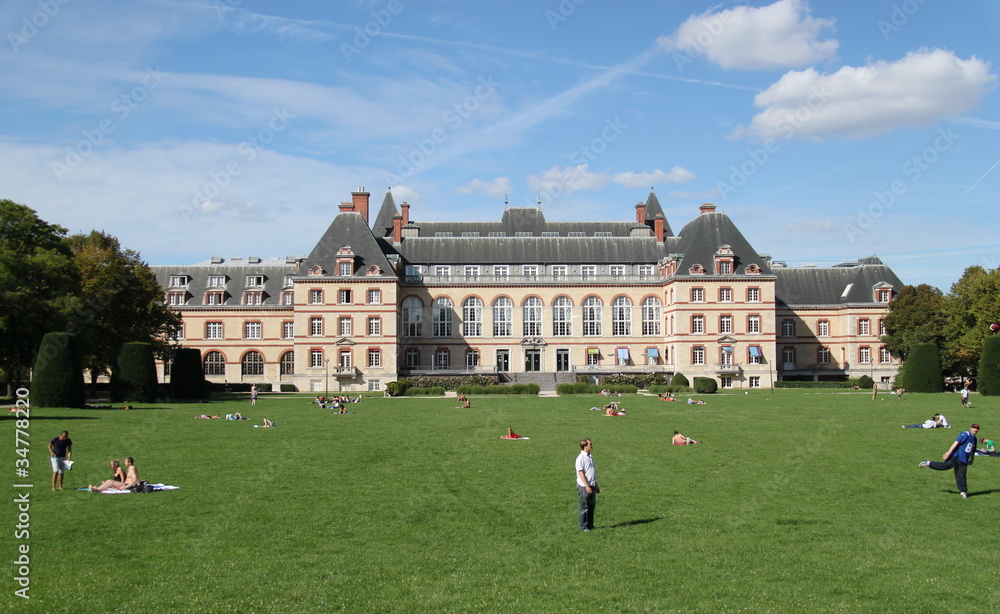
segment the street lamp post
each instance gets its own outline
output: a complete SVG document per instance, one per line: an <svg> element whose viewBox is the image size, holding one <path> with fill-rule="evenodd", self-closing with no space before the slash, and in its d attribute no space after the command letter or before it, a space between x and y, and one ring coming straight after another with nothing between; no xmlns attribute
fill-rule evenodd
<svg viewBox="0 0 1000 614"><path fill-rule="evenodd" d="M324 361L325 365L324 388L324 397L329 397L328 384L328 379L329 365L330 359L326 358Z"/></svg>

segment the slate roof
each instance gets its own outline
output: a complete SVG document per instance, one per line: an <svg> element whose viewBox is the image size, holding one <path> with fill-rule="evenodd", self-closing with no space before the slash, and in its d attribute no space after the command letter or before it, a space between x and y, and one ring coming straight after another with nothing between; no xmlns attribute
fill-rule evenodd
<svg viewBox="0 0 1000 614"><path fill-rule="evenodd" d="M205 297L205 292L210 289L217 290L218 286L209 288L209 278L215 276L225 277L223 306L244 308L251 307L279 307L282 288L291 288L285 285L285 278L295 273L295 258L282 259L274 258L263 260L256 258L214 258L210 260L192 265L159 265L150 267L156 276L157 280L165 291L186 291L188 299L185 306L203 306ZM261 305L242 305L243 291L248 290L262 290L264 294ZM247 287L248 276L264 276L263 287ZM186 276L190 281L183 287L170 286L172 276Z"/></svg>
<svg viewBox="0 0 1000 614"><path fill-rule="evenodd" d="M651 191L645 204L645 219L647 223L652 224L658 214L660 215L664 215L664 236L666 237L673 236L673 232L667 220L662 208L654 191Z"/></svg>
<svg viewBox="0 0 1000 614"><path fill-rule="evenodd" d="M406 238L398 247L399 252L409 263L472 264L512 264L583 263L588 264L611 263L655 263L665 255L663 247L650 237L617 237L554 238L531 237L473 238L436 238L430 237Z"/></svg>
<svg viewBox="0 0 1000 614"><path fill-rule="evenodd" d="M681 277L689 275L690 268L695 264L701 264L706 271L713 271L715 254L722 245L727 245L732 249L735 256L734 263L734 274L744 274L746 266L752 263L757 265L762 273L767 274L771 272L767 263L752 246L724 212L703 212L681 229L679 239L669 246L670 252L684 254L679 264L676 276Z"/></svg>
<svg viewBox="0 0 1000 614"><path fill-rule="evenodd" d="M823 306L869 303L875 302L873 288L882 282L892 286L893 294L897 293L903 284L888 266L884 264L876 257L862 259L854 263L845 263L830 267L774 268L772 272L777 276L776 287L776 300L779 305L792 306Z"/></svg>
<svg viewBox="0 0 1000 614"><path fill-rule="evenodd" d="M318 264L329 275L336 275L336 254L343 246L350 246L355 256L355 277L371 277L366 275L367 269L373 265L377 266L382 270L380 278L396 278L395 272L383 251L382 246L359 212L341 212L333 221L312 251L306 258L301 269L303 275Z"/></svg>
<svg viewBox="0 0 1000 614"><path fill-rule="evenodd" d="M375 237L382 237L392 235L393 220L400 212L394 201L391 191L387 191L386 195L373 224L372 231Z"/></svg>

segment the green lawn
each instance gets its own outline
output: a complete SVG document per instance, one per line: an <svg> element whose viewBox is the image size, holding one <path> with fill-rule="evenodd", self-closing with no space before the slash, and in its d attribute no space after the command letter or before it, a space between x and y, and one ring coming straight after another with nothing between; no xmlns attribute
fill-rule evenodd
<svg viewBox="0 0 1000 614"><path fill-rule="evenodd" d="M982 423L982 436L997 438L999 399L973 396L973 409L961 409L957 394L916 395L872 401L869 393L783 390L707 395L705 406L658 402L654 396L625 396L628 417L608 418L589 410L601 397L524 398L473 397L473 409L458 409L455 398L365 398L348 416L318 409L304 397L263 395L255 408L246 399L119 410L36 410L30 421L30 540L14 539L17 505L7 502L0 542L5 561L12 562L21 543L30 545L30 603L15 596L14 566L9 564L0 611L72 612L604 612L943 612L996 611L1000 542L995 530L1000 490L1000 458L979 457L969 472L971 498L958 498L952 473L916 468L920 460L939 457L971 421ZM577 529L573 463L581 437L592 437L600 485L596 531L584 534ZM143 479L180 486L178 491L114 496L73 490L107 478L107 460L133 455ZM62 492L50 493L47 442L64 428L72 433L75 465ZM15 421L3 418L2 458L15 494ZM956 427L949 430L900 429L900 425L921 422L938 410ZM195 414L242 411L250 421L194 420ZM667 446L675 429L706 443L690 447ZM531 438L527 441L501 441L508 426ZM276 421L278 429L253 428L264 416Z"/></svg>

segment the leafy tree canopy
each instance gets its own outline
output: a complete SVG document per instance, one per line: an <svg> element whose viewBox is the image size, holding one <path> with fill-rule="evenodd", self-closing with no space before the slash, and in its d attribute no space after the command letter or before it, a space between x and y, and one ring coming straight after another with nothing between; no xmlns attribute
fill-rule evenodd
<svg viewBox="0 0 1000 614"><path fill-rule="evenodd" d="M967 375L976 373L984 340L989 333L989 325L1000 320L1000 269L987 270L980 266L973 266L966 269L959 281L955 283L944 301L945 324L943 328L944 342L942 361L945 372L960 375Z"/></svg>
<svg viewBox="0 0 1000 614"><path fill-rule="evenodd" d="M944 311L944 295L938 288L924 284L917 286L906 285L901 288L898 294L892 301L885 319L887 333L881 339L892 354L905 360L911 347L917 343L931 343L937 345L942 343L945 320Z"/></svg>

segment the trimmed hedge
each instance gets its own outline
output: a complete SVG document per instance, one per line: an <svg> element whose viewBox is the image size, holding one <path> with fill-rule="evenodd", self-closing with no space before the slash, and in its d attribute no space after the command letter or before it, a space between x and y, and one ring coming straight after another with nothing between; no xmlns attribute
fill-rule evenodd
<svg viewBox="0 0 1000 614"><path fill-rule="evenodd" d="M616 386L629 385L634 386L638 389L645 389L651 386L666 385L669 383L665 375L661 373L655 374L614 374L600 379L601 384L607 386Z"/></svg>
<svg viewBox="0 0 1000 614"><path fill-rule="evenodd" d="M209 388L205 379L200 349L195 348L176 348L174 352L171 368L170 383L170 395L173 399L186 400L200 400L208 396Z"/></svg>
<svg viewBox="0 0 1000 614"><path fill-rule="evenodd" d="M713 378L699 377L695 377L693 387L696 393L705 393L709 394L717 392L718 388L718 382Z"/></svg>
<svg viewBox="0 0 1000 614"><path fill-rule="evenodd" d="M863 375L856 380L856 384L860 389L865 390L871 390L875 383L875 382L869 375Z"/></svg>
<svg viewBox="0 0 1000 614"><path fill-rule="evenodd" d="M573 384L565 383L557 385L556 390L557 394L563 395L580 394L598 394L603 390L621 394L634 394L638 392L638 388L633 385L624 385L610 386L598 384L577 383Z"/></svg>
<svg viewBox="0 0 1000 614"><path fill-rule="evenodd" d="M436 387L420 387L414 386L406 389L406 396L443 396L445 392L445 388L440 386Z"/></svg>
<svg viewBox="0 0 1000 614"><path fill-rule="evenodd" d="M501 385L495 384L484 386L459 386L457 390L458 394L487 395L537 395L540 389L538 384L531 383L527 384L523 384Z"/></svg>
<svg viewBox="0 0 1000 614"><path fill-rule="evenodd" d="M690 382L687 377L682 374L683 373L678 372L671 378L670 384L674 386L683 386L688 387L690 386Z"/></svg>
<svg viewBox="0 0 1000 614"><path fill-rule="evenodd" d="M903 367L901 381L899 385L904 387L908 392L922 392L926 393L943 392L944 388L944 380L941 367L940 351L937 345L932 343L918 343L912 345L908 353Z"/></svg>
<svg viewBox="0 0 1000 614"><path fill-rule="evenodd" d="M279 386L280 392L297 392L298 390L296 384L280 384Z"/></svg>
<svg viewBox="0 0 1000 614"><path fill-rule="evenodd" d="M773 383L775 388L788 388L786 389L799 388L828 389L850 389L854 388L855 384L847 381L842 382L828 381L777 381Z"/></svg>
<svg viewBox="0 0 1000 614"><path fill-rule="evenodd" d="M1000 395L1000 337L990 336L985 339L978 368L978 392L985 396L995 396Z"/></svg>
<svg viewBox="0 0 1000 614"><path fill-rule="evenodd" d="M650 393L659 395L669 393L690 393L694 391L688 386L662 385L657 385L655 386L651 386L646 390Z"/></svg>
<svg viewBox="0 0 1000 614"><path fill-rule="evenodd" d="M111 376L111 401L116 402L128 402L149 403L157 401L158 393L158 381L152 344L141 342L130 342L122 345L117 362Z"/></svg>
<svg viewBox="0 0 1000 614"><path fill-rule="evenodd" d="M31 386L31 406L36 407L61 407L82 408L85 402L85 392L82 366L75 336L68 333L46 333L42 340L32 373Z"/></svg>

